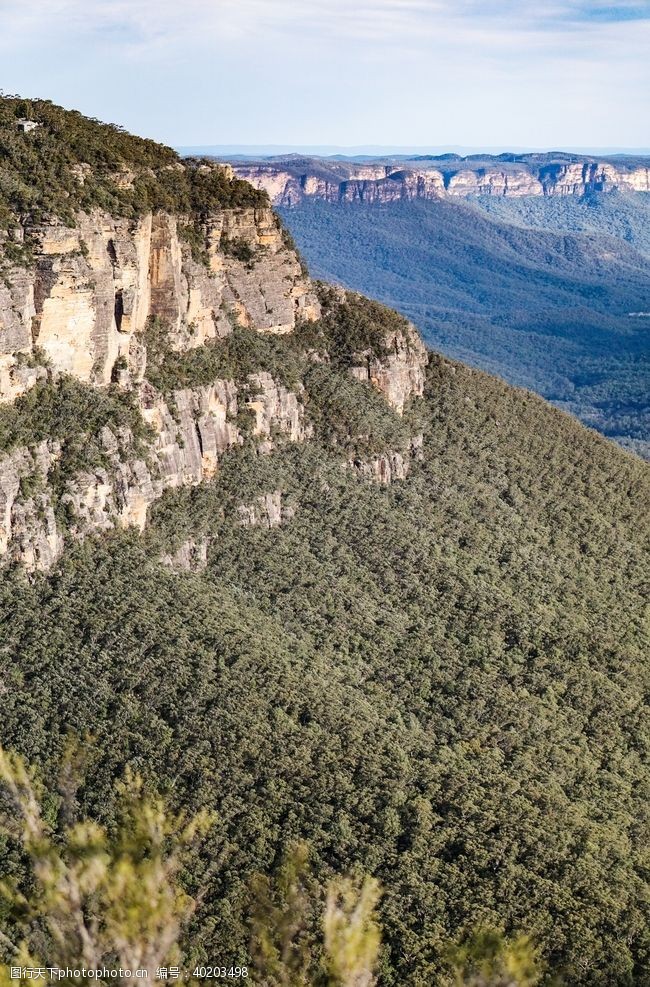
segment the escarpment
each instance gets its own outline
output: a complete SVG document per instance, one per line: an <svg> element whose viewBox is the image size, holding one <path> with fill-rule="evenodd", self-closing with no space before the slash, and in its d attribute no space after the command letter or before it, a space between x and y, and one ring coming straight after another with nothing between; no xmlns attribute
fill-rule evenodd
<svg viewBox="0 0 650 987"><path fill-rule="evenodd" d="M321 320L299 322L296 332L269 338L255 326L235 326L226 337L210 339L183 355L173 348L178 337L175 322L166 326L166 351L145 332L138 341L138 379L131 375L128 363L119 383L73 381L77 365L63 343L58 354L65 372L36 368L41 375L31 390L0 411L8 449L0 458L0 558L33 568L48 568L58 558L67 537L80 538L119 526L145 527L148 509L169 488L197 485L216 476L222 455L230 448L250 444L262 455L271 453L279 445L318 439L342 448L343 461L370 479L383 483L406 477L418 441L402 418L410 400L423 394L426 352L414 329L407 322L384 337L385 326L377 327L377 338L343 360L328 335L339 316L325 295ZM51 421L52 437L35 442L49 426L38 419L40 406L56 405L64 424ZM328 391L340 396L342 386L352 388L350 406L332 412ZM106 394L107 407L90 420L85 408L91 394ZM338 304L352 319L361 299L337 291ZM354 418L370 397L375 418ZM243 523L256 524L259 510L242 509ZM265 504L262 523L275 524L271 499ZM156 356L147 368L147 343ZM285 360L292 366L291 379L286 381ZM126 417L113 409L127 408Z"/></svg>
<svg viewBox="0 0 650 987"><path fill-rule="evenodd" d="M227 452L243 445L270 459L280 446L314 441L332 449L342 468L381 485L404 478L420 453L421 435L412 404L423 394L427 354L417 331L403 317L358 295L312 282L266 195L237 178L230 167L203 160L181 161L173 151L45 103L0 98L0 137L4 154L0 211L0 561L47 570L69 542L125 525L144 529L152 505L173 488L191 488L214 479ZM273 486L230 507L242 525L274 527L293 516L282 489ZM206 550L189 544L170 565L200 564ZM37 125L26 132L19 124L24 117Z"/></svg>
<svg viewBox="0 0 650 987"><path fill-rule="evenodd" d="M213 212L203 221L161 212L130 221L99 212L78 214L75 228L56 222L14 228L12 243L28 247L32 259L28 266L4 265L5 280L0 290L0 401L12 400L32 386L39 376L39 364L47 364L55 373L66 372L85 382L102 385L116 379L137 381L143 378L145 361L140 338L152 316L164 319L171 329L173 347L180 351L229 334L234 319L261 332L291 332L298 319L315 319L319 313L319 305L294 252L285 248L278 220L268 207Z"/></svg>
<svg viewBox="0 0 650 987"><path fill-rule="evenodd" d="M415 329L402 318L360 297L311 282L287 233L263 196L234 177L230 169L208 163L168 162L166 148L159 170L123 163L107 176L87 162L69 161L69 186L61 190L54 175L37 190L50 207L23 211L15 201L2 203L7 218L0 239L0 560L34 569L49 569L67 542L121 526L145 527L149 509L168 490L212 480L226 451L246 444L265 456L283 444L319 440L339 448L341 465L381 484L406 476L417 440L407 416L411 400L423 394L426 351ZM281 506L282 490L240 505L241 524L274 526L292 514ZM109 197L106 182L118 197L111 209L98 205ZM139 181L146 179L145 193L135 199Z"/></svg>
<svg viewBox="0 0 650 987"><path fill-rule="evenodd" d="M650 165L647 160L639 165L589 159L539 161L545 156L501 156L515 160L503 161L499 158L464 159L451 155L446 157L454 160L406 161L372 164L313 159L290 162L234 162L234 169L239 176L267 193L274 205L291 207L308 200L321 200L331 203L353 203L380 204L401 201L465 198L473 196L524 197L529 196L584 196L590 193L615 191L650 192Z"/></svg>

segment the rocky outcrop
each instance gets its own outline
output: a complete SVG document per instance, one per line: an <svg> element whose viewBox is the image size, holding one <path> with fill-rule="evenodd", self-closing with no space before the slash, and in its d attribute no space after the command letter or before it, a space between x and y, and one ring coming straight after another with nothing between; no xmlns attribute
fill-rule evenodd
<svg viewBox="0 0 650 987"><path fill-rule="evenodd" d="M237 510L239 524L244 527L259 526L270 528L278 527L293 518L295 512L294 508L283 504L282 490L276 490L257 497L253 503L238 505Z"/></svg>
<svg viewBox="0 0 650 987"><path fill-rule="evenodd" d="M357 354L358 363L351 368L352 376L361 381L367 381L381 393L389 404L402 416L407 401L414 397L421 397L424 391L425 373L428 357L426 349L415 327L406 322L403 329L391 333L385 340L385 353L380 356L368 351Z"/></svg>
<svg viewBox="0 0 650 987"><path fill-rule="evenodd" d="M0 462L0 557L23 562L28 569L47 569L59 555L63 544L63 538L56 523L51 493L46 486L50 470L60 456L60 446L55 442L41 442L32 450L18 448Z"/></svg>
<svg viewBox="0 0 650 987"><path fill-rule="evenodd" d="M392 451L387 453L377 454L368 460L354 459L350 463L356 470L369 480L383 485L387 485L395 481L405 479L408 473L410 464L402 452Z"/></svg>
<svg viewBox="0 0 650 987"><path fill-rule="evenodd" d="M387 203L405 200L479 196L523 196L584 195L590 192L627 191L650 191L650 163L628 165L588 159L565 162L526 160L505 163L493 158L494 164L461 159L455 164L420 164L412 163L361 165L346 162L339 165L314 159L295 164L266 162L235 164L235 171L256 187L265 190L275 205L293 206L305 200L318 199L332 203L363 202L368 204Z"/></svg>
<svg viewBox="0 0 650 987"><path fill-rule="evenodd" d="M135 388L141 413L151 432L145 443L136 441L129 427L103 427L99 435L103 465L61 477L61 446L57 441L42 442L34 448L21 447L0 459L0 559L21 563L29 570L49 568L62 552L65 538L81 538L120 526L145 527L149 507L169 488L198 484L216 476L222 454L251 435L260 454L270 453L279 442L304 442L313 435L313 427L306 422L301 383L292 391L265 372L252 373L243 386L221 378L206 386L176 390L167 399L145 380ZM354 376L375 386L400 415L409 399L423 393L426 352L415 330L406 323L388 338L385 356L362 355L363 362L351 369ZM367 478L383 484L404 478L420 447L415 439L409 449L391 451L351 463ZM282 503L282 491L273 491L237 508L238 523L273 528L291 518L293 510ZM201 562L195 546L188 546L166 561L175 567L194 568Z"/></svg>
<svg viewBox="0 0 650 987"><path fill-rule="evenodd" d="M0 292L0 401L12 400L31 386L38 377L37 361L45 360L53 371L69 373L81 380L101 385L126 372L130 380L142 380L147 359L138 340L150 317L157 316L169 324L173 346L180 350L202 345L208 339L229 334L233 318L260 332L290 332L298 319L315 319L320 312L317 300L294 252L286 247L278 220L269 208L222 209L197 225L190 218L163 213L149 214L135 222L101 213L79 214L74 229L53 222L43 226L26 226L13 236L28 245L34 259L27 267L6 266ZM193 257L187 238L202 251L202 257Z"/></svg>
<svg viewBox="0 0 650 987"><path fill-rule="evenodd" d="M185 541L171 554L165 554L160 558L164 564L177 571L199 571L206 568L209 545L209 540L189 538Z"/></svg>
<svg viewBox="0 0 650 987"><path fill-rule="evenodd" d="M368 459L357 458L350 460L348 465L354 467L362 476L381 485L387 485L406 478L414 461L422 460L423 434L412 436L408 449L400 451L393 450L377 454Z"/></svg>
<svg viewBox="0 0 650 987"><path fill-rule="evenodd" d="M304 440L312 436L311 426L305 424L303 407L301 403L302 386L295 392L289 390L275 382L269 373L257 373L249 377L249 396L246 403L248 410L254 414L253 434L258 440L261 451L268 451L272 443L274 434L278 432L293 442Z"/></svg>
<svg viewBox="0 0 650 987"><path fill-rule="evenodd" d="M146 382L139 387L141 411L152 432L144 457L128 428L103 428L100 437L104 455L104 466L67 478L62 492L55 497L51 484L53 469L59 461L61 450L57 442L42 443L33 450L21 447L0 460L0 559L22 563L28 569L48 569L63 549L64 536L79 538L123 525L144 529L149 506L168 488L197 484L215 476L220 458L228 448L244 443L244 422L254 415L253 430L260 452L270 452L278 441L300 442L311 435L299 397L274 381L269 374L255 374L246 387L237 388L232 381L218 380L206 387L176 391L167 401ZM267 516L272 527L273 505L269 502Z"/></svg>

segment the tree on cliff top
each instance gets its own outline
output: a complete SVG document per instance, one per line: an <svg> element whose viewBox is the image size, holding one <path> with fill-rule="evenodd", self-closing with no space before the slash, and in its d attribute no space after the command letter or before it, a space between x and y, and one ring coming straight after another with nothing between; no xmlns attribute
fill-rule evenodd
<svg viewBox="0 0 650 987"><path fill-rule="evenodd" d="M172 148L128 133L121 127L89 118L78 112L64 109L46 100L28 100L15 96L0 96L0 229L10 228L26 218L37 223L55 217L73 226L76 212L98 208L114 214L134 218L150 210L166 210L190 215L203 214L221 208L268 207L267 195L228 173L223 167L209 161L194 159L183 162ZM26 118L39 125L26 133L18 122Z"/></svg>

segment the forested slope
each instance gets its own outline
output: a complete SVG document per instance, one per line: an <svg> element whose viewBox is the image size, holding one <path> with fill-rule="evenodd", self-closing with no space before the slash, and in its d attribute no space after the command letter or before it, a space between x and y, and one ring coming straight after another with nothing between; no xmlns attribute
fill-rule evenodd
<svg viewBox="0 0 650 987"><path fill-rule="evenodd" d="M211 857L219 859L187 944L189 958L207 960L226 949L234 961L247 959L248 875L274 867L292 839L308 839L318 875L359 867L378 876L384 888L381 984L445 984L445 945L481 925L528 932L539 943L550 970L569 984L636 985L649 983L647 839L647 627L643 621L648 495L647 468L537 398L435 356L418 418L424 432L423 456L404 482L378 486L349 468L322 417L314 441L260 457L252 447L227 454L216 481L163 497L144 536L117 534L70 549L53 573L28 583L17 570L2 585L3 740L37 764L52 765L66 730L95 737L89 777L79 796L82 807L110 821L113 779L130 763L177 805L215 807L219 819L206 851L187 878L192 889L200 885ZM241 526L240 505L277 490L294 515L278 527ZM206 569L179 572L160 562L188 539L208 545ZM355 384L356 401L339 407L337 433L342 436L348 408L362 406L368 385Z"/></svg>
<svg viewBox="0 0 650 987"><path fill-rule="evenodd" d="M650 987L648 831L648 472L645 464L532 394L425 350L412 324L378 303L311 281L263 196L215 165L180 165L173 152L44 103L0 102L0 221L5 280L0 283L5 388L0 418L0 745L26 759L41 791L45 825L71 829L79 852L98 835L83 819L99 820L119 843L117 784L131 771L175 811L214 813L214 825L178 877L197 907L174 962L189 972L198 963L254 966L250 934L255 875L274 875L295 843L308 844L313 874L306 881L311 918L299 937L311 984L323 984L319 891L333 874L372 874L383 886L378 987L448 987L453 980L448 948L488 929L530 938L543 961L546 982L588 987ZM0 940L0 967L26 961L18 944L25 930L45 965L58 931L32 910L34 889L23 848L5 819L15 808L4 784L0 797ZM504 249L519 259L517 293L533 282L550 299L574 289L599 313L639 292L639 253L622 253L617 295L600 291L598 256L582 280L564 236L546 238L565 267L559 281L535 268L530 236L514 228ZM284 921L292 894L281 881L273 906ZM499 277L483 236L486 282ZM40 125L25 134L16 124L24 114ZM59 873L47 850L48 877Z"/></svg>
<svg viewBox="0 0 650 987"><path fill-rule="evenodd" d="M474 202L415 201L381 205L335 205L315 201L280 210L315 274L373 296L399 309L417 324L430 346L497 375L517 385L529 387L597 429L647 457L649 435L647 394L649 389L648 344L650 264L647 253L650 231L647 194L595 194L588 198L487 198Z"/></svg>

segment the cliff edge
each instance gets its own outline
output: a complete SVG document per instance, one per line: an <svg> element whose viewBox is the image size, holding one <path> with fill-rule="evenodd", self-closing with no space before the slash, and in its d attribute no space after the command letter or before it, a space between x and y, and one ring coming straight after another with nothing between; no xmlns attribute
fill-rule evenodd
<svg viewBox="0 0 650 987"><path fill-rule="evenodd" d="M47 104L4 99L0 133L17 191L2 198L0 239L0 435L0 557L34 568L48 568L61 552L66 536L80 537L121 524L145 525L148 506L170 487L197 483L214 476L224 450L251 440L265 453L280 441L300 442L313 435L306 376L316 364L370 386L385 399L392 415L402 417L410 399L423 393L426 353L415 329L407 321L355 296L317 286L309 278L291 240L263 194L238 179L228 167L204 161L180 162L171 151ZM384 483L405 474L412 441L403 436L397 449L375 448L365 435L366 457L350 448L350 463ZM24 170L30 162L39 177L31 188ZM27 117L36 125L28 131L17 123ZM324 384L312 378L313 391ZM48 172L52 158L60 165Z"/></svg>

